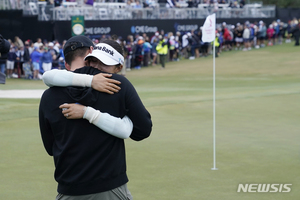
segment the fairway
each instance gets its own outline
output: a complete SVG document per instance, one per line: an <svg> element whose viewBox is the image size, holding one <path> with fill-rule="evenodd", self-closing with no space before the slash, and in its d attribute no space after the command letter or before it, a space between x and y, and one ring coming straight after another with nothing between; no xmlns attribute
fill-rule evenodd
<svg viewBox="0 0 300 200"><path fill-rule="evenodd" d="M192 60L182 60L178 62L168 62L164 70L158 66L129 71L126 76L134 85L147 109L151 114L153 122L153 130L150 137L140 142L126 140L127 168L129 179L128 187L135 200L298 200L300 196L300 138L299 134L300 126L300 81L300 49L292 44L286 44L245 52L241 51L223 52L216 60L216 166L219 170L210 170L213 166L213 60L211 56ZM53 177L54 168L52 159L43 148L38 125L38 113L39 99L0 99L0 169L1 173L0 186L0 199L11 200L19 199L26 200L55 200L57 185ZM237 192L239 184L291 184L291 192ZM41 81L15 80L9 79L5 85L0 85L0 90L13 89L47 89Z"/></svg>

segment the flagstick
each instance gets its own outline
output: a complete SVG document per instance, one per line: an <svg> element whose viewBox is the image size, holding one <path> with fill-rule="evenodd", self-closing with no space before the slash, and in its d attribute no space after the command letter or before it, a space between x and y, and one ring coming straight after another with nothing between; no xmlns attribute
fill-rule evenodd
<svg viewBox="0 0 300 200"><path fill-rule="evenodd" d="M215 41L214 39L213 46L213 161L214 165L212 169L211 167L211 170L218 170L218 168L216 168L216 143L215 139L216 140L215 136L216 128L215 109Z"/></svg>

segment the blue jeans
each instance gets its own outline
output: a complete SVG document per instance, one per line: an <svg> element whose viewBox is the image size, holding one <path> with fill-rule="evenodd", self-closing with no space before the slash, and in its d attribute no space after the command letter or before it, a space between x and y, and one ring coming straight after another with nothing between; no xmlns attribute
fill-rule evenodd
<svg viewBox="0 0 300 200"><path fill-rule="evenodd" d="M0 68L1 72L5 74L5 72L6 64L4 63L0 63Z"/></svg>

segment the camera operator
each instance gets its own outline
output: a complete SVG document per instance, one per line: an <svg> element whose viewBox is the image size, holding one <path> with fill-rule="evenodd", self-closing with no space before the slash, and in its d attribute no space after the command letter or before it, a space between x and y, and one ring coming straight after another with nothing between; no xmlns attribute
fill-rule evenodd
<svg viewBox="0 0 300 200"><path fill-rule="evenodd" d="M4 73L5 71L5 65L7 57L7 53L9 52L10 48L10 44L6 39L5 40L1 34L0 35L0 70L1 68L0 77L0 82L1 84L5 84L5 77L6 77Z"/></svg>

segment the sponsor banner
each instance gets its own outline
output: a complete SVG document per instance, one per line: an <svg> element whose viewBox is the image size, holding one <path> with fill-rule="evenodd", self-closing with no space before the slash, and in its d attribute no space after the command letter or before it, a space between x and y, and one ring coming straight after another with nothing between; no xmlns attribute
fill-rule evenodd
<svg viewBox="0 0 300 200"><path fill-rule="evenodd" d="M71 20L72 36L80 35L84 35L84 16L73 16L72 15Z"/></svg>
<svg viewBox="0 0 300 200"><path fill-rule="evenodd" d="M174 24L175 32L179 31L180 32L189 32L193 30L196 31L199 29L199 25L197 24L185 24L177 23L177 22Z"/></svg>
<svg viewBox="0 0 300 200"><path fill-rule="evenodd" d="M191 30L198 31L205 21L205 19L175 19L173 20L106 20L96 21L88 20L84 21L84 35L85 35L91 38L95 38L99 39L104 35L114 35L120 36L124 39L126 39L128 35L133 35L146 33L150 38L158 31L164 30L164 33L172 32L175 33L178 31L182 33L190 32ZM65 27L69 26L70 21L55 21L54 24L54 37L60 41L62 41L71 37L71 32L66 32ZM235 24L243 21L240 19L216 19L218 24L225 22L228 24ZM267 20L271 22L273 19L264 19L267 24ZM217 23L216 26L217 29Z"/></svg>

